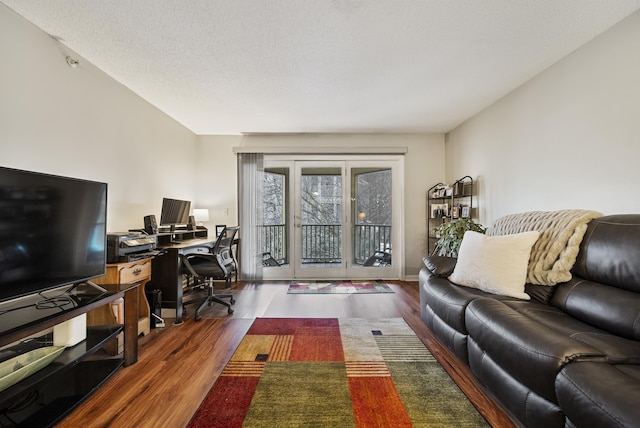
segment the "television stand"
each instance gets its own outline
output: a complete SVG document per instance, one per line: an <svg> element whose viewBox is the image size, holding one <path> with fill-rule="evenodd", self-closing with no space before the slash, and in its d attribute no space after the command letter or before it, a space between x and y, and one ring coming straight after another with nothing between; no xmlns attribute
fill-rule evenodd
<svg viewBox="0 0 640 428"><path fill-rule="evenodd" d="M137 324L138 284L130 284L115 291L102 292L89 288L79 291L76 286L69 290L59 288L0 303L0 362L9 359L38 347L51 345L53 338L50 330L57 325L124 297L125 307L124 324L111 324L87 326L86 339L73 346L69 346L50 364L0 392L0 413L20 426L52 426L61 420L74 408L84 400L121 367L134 364L138 357ZM104 348L124 331L124 352L113 357L104 352ZM53 299L68 295L70 303L62 305L41 305L42 300ZM35 395L39 399L31 400Z"/></svg>
<svg viewBox="0 0 640 428"><path fill-rule="evenodd" d="M106 289L91 281L83 281L78 283L73 284L70 288L66 290L66 293L69 294L78 289L83 285L85 285L89 286L89 290L93 289L95 293L96 290L97 291L103 293L108 291ZM81 292L85 292L84 290Z"/></svg>

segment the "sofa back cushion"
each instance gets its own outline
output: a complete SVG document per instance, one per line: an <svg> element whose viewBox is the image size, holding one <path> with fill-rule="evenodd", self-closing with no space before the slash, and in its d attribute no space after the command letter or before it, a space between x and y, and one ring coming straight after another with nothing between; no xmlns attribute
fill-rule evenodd
<svg viewBox="0 0 640 428"><path fill-rule="evenodd" d="M580 246L580 250L572 271L574 278L569 282L559 285L552 298L551 304L580 320L617 335L631 339L640 340L640 215L618 215L602 217L591 221Z"/></svg>
<svg viewBox="0 0 640 428"><path fill-rule="evenodd" d="M583 238L577 258L572 271L576 275L582 278L634 292L640 293L640 215L632 214L601 217L590 222Z"/></svg>
<svg viewBox="0 0 640 428"><path fill-rule="evenodd" d="M629 339L640 340L640 294L575 277L570 281L558 286L550 303L577 319L611 333Z"/></svg>

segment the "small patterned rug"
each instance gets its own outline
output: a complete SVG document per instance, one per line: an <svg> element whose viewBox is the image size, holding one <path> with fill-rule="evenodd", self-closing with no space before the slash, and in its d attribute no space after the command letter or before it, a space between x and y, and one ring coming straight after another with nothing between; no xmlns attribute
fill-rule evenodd
<svg viewBox="0 0 640 428"><path fill-rule="evenodd" d="M363 294L386 293L395 293L388 284L381 282L364 282L342 281L335 281L333 282L291 282L288 289L288 294Z"/></svg>
<svg viewBox="0 0 640 428"><path fill-rule="evenodd" d="M258 318L252 325L190 423L189 428L293 427L488 427L485 421L402 318L376 319L288 319Z"/></svg>

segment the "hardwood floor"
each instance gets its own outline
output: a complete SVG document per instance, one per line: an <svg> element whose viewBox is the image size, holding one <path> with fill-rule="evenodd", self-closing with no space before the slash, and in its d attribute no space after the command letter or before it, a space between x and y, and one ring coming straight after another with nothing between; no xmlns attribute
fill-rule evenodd
<svg viewBox="0 0 640 428"><path fill-rule="evenodd" d="M196 322L191 318L195 307L188 306L187 317L181 325L172 325L173 320L166 320L167 327L153 330L139 341L139 358L136 364L120 370L57 427L70 427L185 427L212 386L253 321L257 317L333 317L368 318L403 317L485 418L493 427L510 427L514 424L482 391L474 381L467 367L461 364L447 349L440 345L420 318L418 283L393 281L392 286L396 294L324 295L287 295L288 282L236 283L232 291L236 296L235 313L229 316L220 304L204 310L202 321Z"/></svg>

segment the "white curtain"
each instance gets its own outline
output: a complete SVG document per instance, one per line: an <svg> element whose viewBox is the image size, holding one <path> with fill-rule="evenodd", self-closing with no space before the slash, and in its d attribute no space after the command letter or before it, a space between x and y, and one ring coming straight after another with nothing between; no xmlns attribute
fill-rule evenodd
<svg viewBox="0 0 640 428"><path fill-rule="evenodd" d="M239 220L241 237L240 246L240 281L253 281L262 279L262 223L263 219L262 212L263 198L262 194L263 182L263 165L264 155L260 153L237 153L238 169Z"/></svg>

